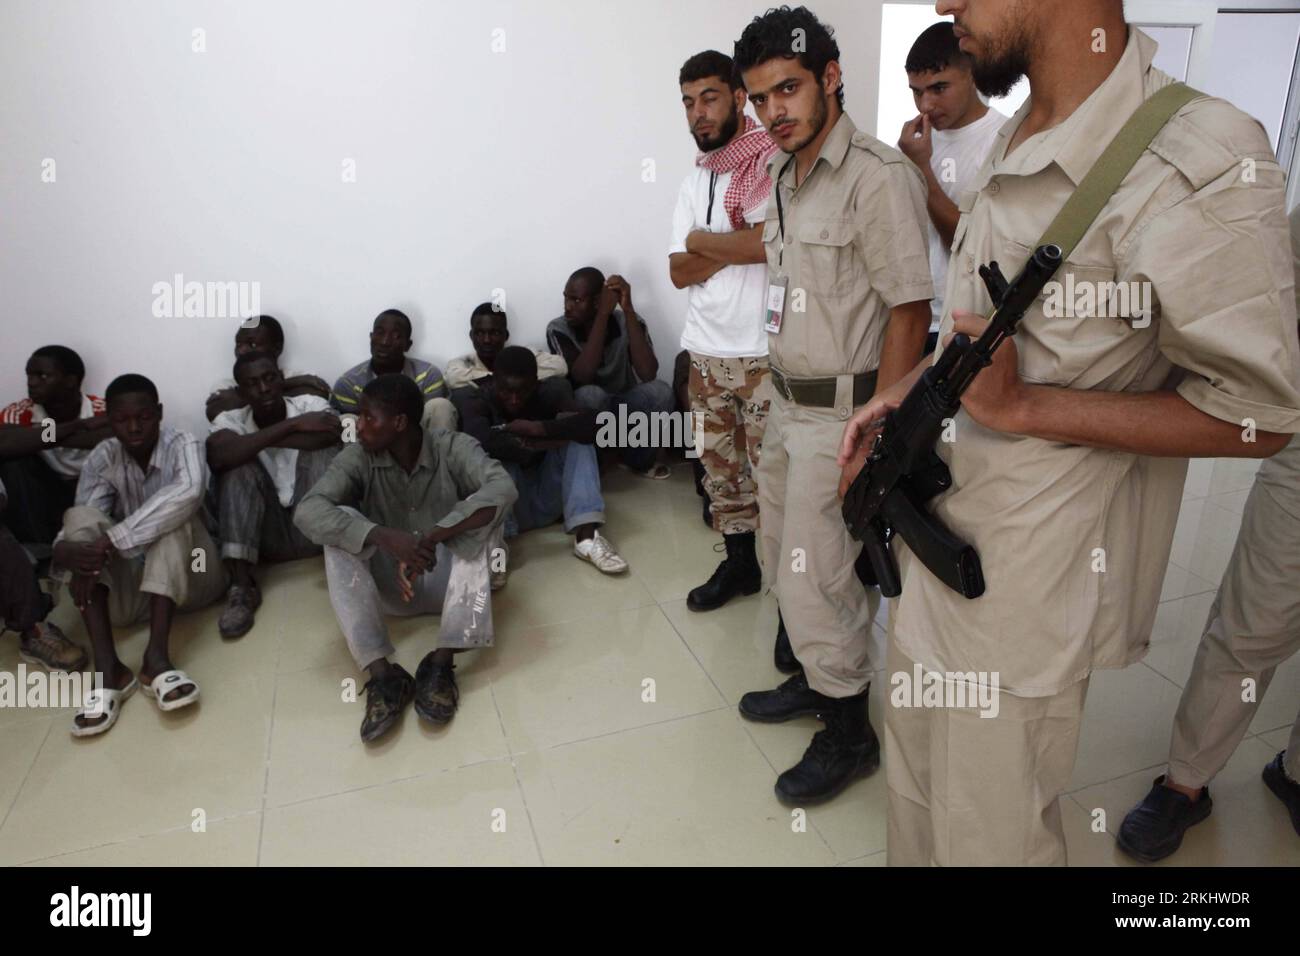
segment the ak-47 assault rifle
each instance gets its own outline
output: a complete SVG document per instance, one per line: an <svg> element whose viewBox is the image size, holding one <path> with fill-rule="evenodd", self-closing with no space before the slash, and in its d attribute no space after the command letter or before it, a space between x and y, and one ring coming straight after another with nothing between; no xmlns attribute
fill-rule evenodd
<svg viewBox="0 0 1300 956"><path fill-rule="evenodd" d="M951 474L934 449L946 422L959 411L961 397L1004 340L1015 333L1018 323L1060 266L1063 252L1057 245L1040 245L1015 280L1008 284L995 261L979 270L996 310L977 341L959 333L910 390L898 408L885 414L882 429L863 468L846 493L842 514L854 539L862 540L883 595L894 598L902 592L898 566L888 544L893 534L900 535L921 562L947 585L971 600L983 594L985 586L978 553L927 510L926 502L951 487Z"/></svg>

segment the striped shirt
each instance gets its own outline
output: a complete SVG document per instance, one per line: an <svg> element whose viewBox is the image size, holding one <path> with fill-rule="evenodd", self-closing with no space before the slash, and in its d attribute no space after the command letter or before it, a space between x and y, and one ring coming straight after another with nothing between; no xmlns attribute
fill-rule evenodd
<svg viewBox="0 0 1300 956"><path fill-rule="evenodd" d="M42 449L40 453L47 466L58 475L65 478L77 478L90 453L90 449L69 448L56 446ZM10 404L0 411L0 424L33 427L40 427L47 414L43 407L27 398ZM104 415L106 411L105 400L97 396L83 394L78 418L84 419Z"/></svg>
<svg viewBox="0 0 1300 956"><path fill-rule="evenodd" d="M75 504L96 508L117 522L106 534L122 556L135 557L159 538L189 521L201 506L209 475L203 441L189 433L163 425L146 470L142 471L117 438L110 438L97 445L83 467L75 498Z"/></svg>
<svg viewBox="0 0 1300 956"><path fill-rule="evenodd" d="M358 413L361 395L366 385L377 377L371 366L371 360L366 361L350 369L338 378L330 397L330 404L341 413ZM441 369L427 362L407 357L401 373L413 380L420 388L425 401L438 397L447 397L448 391Z"/></svg>

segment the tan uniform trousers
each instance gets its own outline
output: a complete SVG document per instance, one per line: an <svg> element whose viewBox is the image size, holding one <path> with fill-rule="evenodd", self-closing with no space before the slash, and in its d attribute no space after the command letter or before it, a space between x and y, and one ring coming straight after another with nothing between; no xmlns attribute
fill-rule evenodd
<svg viewBox="0 0 1300 956"><path fill-rule="evenodd" d="M1056 695L1036 698L1020 697L1004 692L998 694L996 716L982 717L979 707L904 707L887 700L884 745L887 773L887 863L891 866L1042 866L1066 864L1066 846L1059 801L1072 776L1089 680L1085 679ZM914 662L898 649L890 635L887 676L892 691L894 674L914 675Z"/></svg>
<svg viewBox="0 0 1300 956"><path fill-rule="evenodd" d="M836 460L848 413L841 417L838 410L851 408L851 381L848 402L836 401L836 408L817 408L798 405L773 392L757 474L763 571L768 588L774 587L792 647L813 689L833 698L845 698L862 692L870 684L869 632L880 597L877 589L864 589L853 568L862 546L850 537L842 517L838 488L841 471Z"/></svg>
<svg viewBox="0 0 1300 956"><path fill-rule="evenodd" d="M1278 665L1300 650L1300 435L1282 451L1262 463L1247 501L1237 541L1212 608L1175 716L1168 772L1170 780L1188 787L1203 787L1222 770L1246 733ZM1300 780L1300 715L1288 743L1284 768L1292 778ZM1248 680L1254 682L1254 695L1247 695L1242 684Z"/></svg>
<svg viewBox="0 0 1300 956"><path fill-rule="evenodd" d="M149 619L151 595L158 594L172 599L180 611L195 610L210 605L226 593L227 581L219 549L196 514L189 522L160 537L148 547L143 557L130 558L114 555L98 580L109 589L109 613L111 623L117 627ZM111 518L95 508L75 505L64 513L63 531L65 540L84 542L95 540L116 523ZM194 572L195 548L202 549L205 572Z"/></svg>

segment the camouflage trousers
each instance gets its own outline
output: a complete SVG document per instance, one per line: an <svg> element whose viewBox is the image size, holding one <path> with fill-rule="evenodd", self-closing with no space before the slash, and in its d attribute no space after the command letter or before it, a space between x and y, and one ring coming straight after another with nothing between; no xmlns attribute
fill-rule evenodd
<svg viewBox="0 0 1300 956"><path fill-rule="evenodd" d="M771 391L768 360L764 357L718 358L692 352L688 389L693 417L703 423L700 459L705 472L704 488L711 502L714 529L724 534L755 532L758 525L758 506L755 480L766 418L770 407Z"/></svg>

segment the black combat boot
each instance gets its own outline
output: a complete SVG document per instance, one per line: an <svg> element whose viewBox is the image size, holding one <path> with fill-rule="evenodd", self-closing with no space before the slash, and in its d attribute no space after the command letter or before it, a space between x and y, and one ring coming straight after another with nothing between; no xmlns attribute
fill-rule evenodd
<svg viewBox="0 0 1300 956"><path fill-rule="evenodd" d="M868 689L851 698L835 699L825 698L827 705L820 715L827 726L816 734L800 762L779 776L775 789L778 800L790 806L801 806L827 800L839 793L856 777L870 774L878 768L880 757L879 741L868 719Z"/></svg>
<svg viewBox="0 0 1300 956"><path fill-rule="evenodd" d="M777 670L783 673L794 673L802 670L802 666L794 654L780 611L778 611L778 629L774 649L774 664Z"/></svg>
<svg viewBox="0 0 1300 956"><path fill-rule="evenodd" d="M761 588L761 574L755 551L755 536L753 532L723 535L727 555L706 583L688 592L687 607L693 611L706 611L719 608L737 595L748 595L756 593Z"/></svg>
<svg viewBox="0 0 1300 956"><path fill-rule="evenodd" d="M819 716L823 710L834 705L836 701L821 694L808 686L803 670L799 670L795 675L789 678L774 690L750 692L742 696L739 705L740 712L745 718L760 722L781 722L805 715Z"/></svg>

